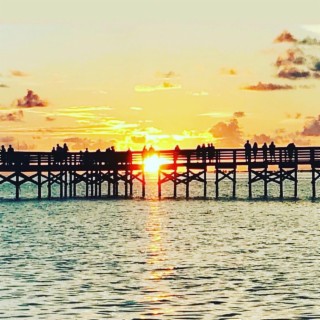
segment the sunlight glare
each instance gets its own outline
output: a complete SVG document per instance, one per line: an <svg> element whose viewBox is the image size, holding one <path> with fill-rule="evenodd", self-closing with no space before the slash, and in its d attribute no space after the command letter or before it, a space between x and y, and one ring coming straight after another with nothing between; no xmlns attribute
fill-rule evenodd
<svg viewBox="0 0 320 320"><path fill-rule="evenodd" d="M146 158L145 157L144 164L144 168L145 172L151 173L155 173L158 172L160 165L164 163L164 159L158 157L160 156L157 155L153 155Z"/></svg>

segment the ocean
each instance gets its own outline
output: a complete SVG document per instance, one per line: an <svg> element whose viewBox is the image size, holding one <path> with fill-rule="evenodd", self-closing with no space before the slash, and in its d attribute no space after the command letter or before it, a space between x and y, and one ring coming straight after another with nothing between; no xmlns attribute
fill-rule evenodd
<svg viewBox="0 0 320 320"><path fill-rule="evenodd" d="M262 200L263 189L257 184L254 188L254 200L247 200L246 174L240 175L237 190L238 199L231 199L230 183L221 188L221 200L214 200L214 181L208 183L208 200L201 199L202 184L194 184L191 191L192 199L184 199L184 188L179 186L178 199L172 199L172 186L168 184L164 189L162 200L157 199L156 181L151 180L147 187L147 199L139 199L139 187L135 187L136 198L132 199L99 199L33 200L36 194L30 185L21 191L22 200L17 201L1 199L0 207L0 319L205 319L320 319L320 200L311 201L311 185L309 174L300 174L298 200L293 199L291 182L285 186L285 199L278 200L278 185L271 187L269 200ZM10 186L3 185L0 189L0 193L5 199L13 192Z"/></svg>

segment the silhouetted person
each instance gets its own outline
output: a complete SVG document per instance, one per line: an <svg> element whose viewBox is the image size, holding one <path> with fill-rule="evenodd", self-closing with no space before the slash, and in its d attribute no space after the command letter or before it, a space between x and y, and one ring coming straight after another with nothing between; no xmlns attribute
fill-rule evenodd
<svg viewBox="0 0 320 320"><path fill-rule="evenodd" d="M294 156L295 151L295 147L296 148L294 143L289 143L287 147L287 152L289 160L290 161L292 161Z"/></svg>
<svg viewBox="0 0 320 320"><path fill-rule="evenodd" d="M5 165L7 160L7 156L5 147L3 144L1 147L1 160L3 165Z"/></svg>
<svg viewBox="0 0 320 320"><path fill-rule="evenodd" d="M80 150L79 155L79 165L83 164L83 154L82 150Z"/></svg>
<svg viewBox="0 0 320 320"><path fill-rule="evenodd" d="M269 146L270 159L272 163L272 161L276 161L275 155L275 151L276 147L273 141L272 141Z"/></svg>
<svg viewBox="0 0 320 320"><path fill-rule="evenodd" d="M128 164L132 164L132 151L130 149L130 148L127 150L126 161Z"/></svg>
<svg viewBox="0 0 320 320"><path fill-rule="evenodd" d="M175 147L173 157L174 155L174 162L176 162L178 158L180 152L180 148L177 144Z"/></svg>
<svg viewBox="0 0 320 320"><path fill-rule="evenodd" d="M148 152L146 146L144 146L142 152L142 157L144 160L147 156Z"/></svg>
<svg viewBox="0 0 320 320"><path fill-rule="evenodd" d="M148 153L151 157L155 152L155 148L154 150L153 146L150 146Z"/></svg>
<svg viewBox="0 0 320 320"><path fill-rule="evenodd" d="M252 149L254 160L256 163L258 150L258 146L257 142L254 142Z"/></svg>
<svg viewBox="0 0 320 320"><path fill-rule="evenodd" d="M56 150L54 146L51 151L52 158L53 162L53 164L56 164L57 161L56 156Z"/></svg>
<svg viewBox="0 0 320 320"><path fill-rule="evenodd" d="M207 150L205 144L202 144L201 150L202 160L204 163L206 160L206 156Z"/></svg>
<svg viewBox="0 0 320 320"><path fill-rule="evenodd" d="M100 164L101 162L101 150L99 148L96 150L95 157L95 162L96 164Z"/></svg>
<svg viewBox="0 0 320 320"><path fill-rule="evenodd" d="M84 153L83 156L83 164L85 165L89 165L90 161L90 155L88 149L89 148L86 148Z"/></svg>
<svg viewBox="0 0 320 320"><path fill-rule="evenodd" d="M249 141L248 139L244 146L245 150L245 156L246 162L250 162L251 160L251 143L250 145Z"/></svg>
<svg viewBox="0 0 320 320"><path fill-rule="evenodd" d="M13 145L9 145L7 152L7 156L8 164L11 165L13 164L14 156L14 150L12 146Z"/></svg>
<svg viewBox="0 0 320 320"><path fill-rule="evenodd" d="M210 163L214 158L215 154L215 148L212 143L210 144L208 144L208 157Z"/></svg>
<svg viewBox="0 0 320 320"><path fill-rule="evenodd" d="M266 163L268 159L267 160L268 156L267 158L268 152L268 147L266 143L267 142L265 142L262 147L263 157L263 159Z"/></svg>
<svg viewBox="0 0 320 320"><path fill-rule="evenodd" d="M196 157L198 161L201 157L201 147L199 144L196 149Z"/></svg>

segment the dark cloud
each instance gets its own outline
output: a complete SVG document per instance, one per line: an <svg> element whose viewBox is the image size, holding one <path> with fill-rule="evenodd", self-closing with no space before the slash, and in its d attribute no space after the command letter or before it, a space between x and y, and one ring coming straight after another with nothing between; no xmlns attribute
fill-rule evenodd
<svg viewBox="0 0 320 320"><path fill-rule="evenodd" d="M56 120L56 118L49 116L48 115L45 119L46 121L51 122Z"/></svg>
<svg viewBox="0 0 320 320"><path fill-rule="evenodd" d="M242 88L245 90L262 91L268 91L281 90L285 90L294 89L294 87L290 85L284 85L269 83L264 83L260 82L256 85L253 85Z"/></svg>
<svg viewBox="0 0 320 320"><path fill-rule="evenodd" d="M239 112L234 112L233 117L236 118L241 118L245 117L245 113L241 111L237 111Z"/></svg>
<svg viewBox="0 0 320 320"><path fill-rule="evenodd" d="M216 144L221 146L228 147L237 147L241 146L243 141L242 137L242 133L239 127L238 120L236 119L231 119L229 123L224 122L220 122L214 125L209 131L212 135L214 138L218 139L217 143Z"/></svg>
<svg viewBox="0 0 320 320"><path fill-rule="evenodd" d="M309 122L305 125L301 134L304 136L320 136L320 115L318 115L318 118L315 118Z"/></svg>
<svg viewBox="0 0 320 320"><path fill-rule="evenodd" d="M275 44L276 43L289 42L293 43L291 42L297 42L297 41L291 33L287 31L283 31L279 36L274 39Z"/></svg>
<svg viewBox="0 0 320 320"><path fill-rule="evenodd" d="M296 68L287 68L280 70L278 74L278 77L282 78L291 79L289 80L304 79L309 78L311 75L310 71L306 70L300 70Z"/></svg>
<svg viewBox="0 0 320 320"><path fill-rule="evenodd" d="M302 50L298 48L293 48L295 49L288 49L285 54L284 56L279 56L275 64L277 67L286 66L298 65L302 65L306 63L306 59Z"/></svg>
<svg viewBox="0 0 320 320"><path fill-rule="evenodd" d="M16 121L20 121L22 120L24 115L22 110L21 110L13 112L4 114L1 114L0 112L0 121L11 121L15 122Z"/></svg>
<svg viewBox="0 0 320 320"><path fill-rule="evenodd" d="M40 99L40 97L31 90L28 90L27 95L22 98L23 99L18 99L16 105L19 107L31 108L34 107L44 107L48 105L47 101Z"/></svg>
<svg viewBox="0 0 320 320"><path fill-rule="evenodd" d="M0 88L9 88L6 84L0 83Z"/></svg>
<svg viewBox="0 0 320 320"><path fill-rule="evenodd" d="M133 142L139 144L145 144L146 142L146 137L144 136L131 136L132 143Z"/></svg>
<svg viewBox="0 0 320 320"><path fill-rule="evenodd" d="M28 74L19 70L11 70L11 72L10 72L12 76L17 77L24 77L28 76Z"/></svg>

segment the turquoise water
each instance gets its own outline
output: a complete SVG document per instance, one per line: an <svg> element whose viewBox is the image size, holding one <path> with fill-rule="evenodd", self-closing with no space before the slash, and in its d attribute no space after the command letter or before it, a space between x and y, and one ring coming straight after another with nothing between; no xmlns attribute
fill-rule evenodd
<svg viewBox="0 0 320 320"><path fill-rule="evenodd" d="M289 197L282 202L273 197L268 201L250 201L246 199L245 182L238 190L245 196L237 200L195 200L173 199L157 200L149 188L147 200L65 200L41 201L29 200L0 202L0 319L249 319L320 319L320 270L319 266L320 250L320 201L310 201L310 181L301 179L300 184L300 199L296 202ZM202 192L196 186L192 193ZM278 195L276 187L271 193Z"/></svg>

